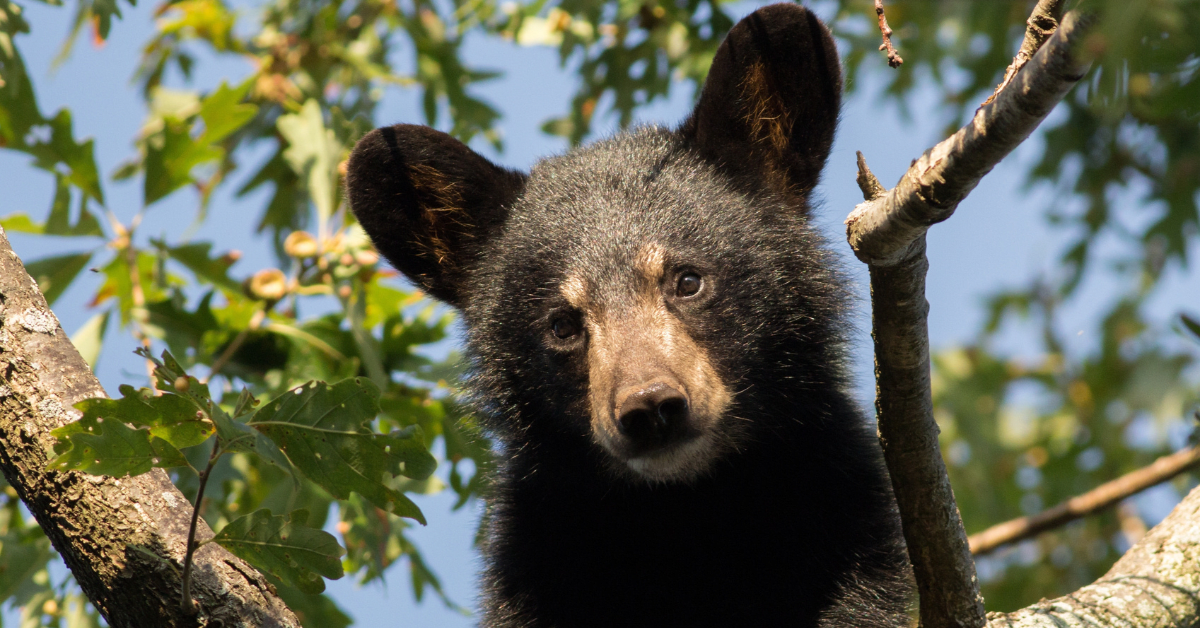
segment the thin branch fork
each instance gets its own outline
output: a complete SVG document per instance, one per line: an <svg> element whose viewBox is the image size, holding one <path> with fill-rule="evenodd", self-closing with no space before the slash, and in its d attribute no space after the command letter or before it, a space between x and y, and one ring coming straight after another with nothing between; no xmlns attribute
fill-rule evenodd
<svg viewBox="0 0 1200 628"><path fill-rule="evenodd" d="M848 239L855 254L861 261L874 266L895 265L914 253L911 249L930 226L948 218L981 178L1028 136L1089 68L1091 62L1078 57L1072 49L1081 40L1091 21L1073 11L1005 90L990 103L980 108L969 123L952 136L925 152L886 195L860 204L846 219Z"/></svg>
<svg viewBox="0 0 1200 628"><path fill-rule="evenodd" d="M1020 541L1108 508L1127 498L1155 485L1165 482L1200 464L1200 448L1193 447L1162 457L1150 465L1129 473L1035 515L1016 519L993 526L968 538L971 551L976 556L985 555L1004 545Z"/></svg>
<svg viewBox="0 0 1200 628"><path fill-rule="evenodd" d="M972 556L938 444L939 429L933 417L927 320L925 234L930 226L949 217L978 181L1030 134L1090 66L1072 53L1091 21L1071 13L996 99L979 109L968 125L918 158L894 189L885 191L859 157L859 183L866 199L846 219L848 240L858 258L869 265L876 364L878 431L900 513L920 598L920 623L925 628L980 628L987 623Z"/></svg>

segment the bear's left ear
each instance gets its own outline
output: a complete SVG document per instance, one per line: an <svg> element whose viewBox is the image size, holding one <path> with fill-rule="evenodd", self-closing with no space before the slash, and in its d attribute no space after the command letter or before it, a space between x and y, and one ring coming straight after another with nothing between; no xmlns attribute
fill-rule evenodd
<svg viewBox="0 0 1200 628"><path fill-rule="evenodd" d="M462 289L466 272L489 238L497 232L507 217L508 209L524 188L525 174L499 167L449 135L424 126L402 124L373 130L360 140L350 156L345 184L352 210L379 250L394 266L431 295L459 308L466 301Z"/></svg>
<svg viewBox="0 0 1200 628"><path fill-rule="evenodd" d="M735 25L718 49L695 110L680 128L680 133L706 159L730 175L738 185L751 192L765 185L789 197L804 199L815 186L830 151L839 112L842 87L841 68L835 44L827 28L811 12L795 4L775 4L755 11Z"/></svg>

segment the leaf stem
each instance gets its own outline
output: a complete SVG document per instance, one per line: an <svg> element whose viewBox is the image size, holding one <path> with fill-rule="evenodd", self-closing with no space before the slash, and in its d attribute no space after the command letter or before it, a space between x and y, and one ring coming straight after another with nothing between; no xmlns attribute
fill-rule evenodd
<svg viewBox="0 0 1200 628"><path fill-rule="evenodd" d="M182 608L186 615L194 615L197 610L190 595L191 575L194 553L197 548L195 539L201 505L208 478L221 452L219 439L214 438L214 444L206 467L199 475L199 484L196 496L187 539L187 549L185 557L182 578Z"/></svg>

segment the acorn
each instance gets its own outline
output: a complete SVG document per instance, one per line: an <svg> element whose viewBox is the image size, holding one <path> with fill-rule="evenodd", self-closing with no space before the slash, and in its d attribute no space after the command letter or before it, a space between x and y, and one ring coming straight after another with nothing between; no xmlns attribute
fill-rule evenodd
<svg viewBox="0 0 1200 628"><path fill-rule="evenodd" d="M318 253L318 244L311 234L304 231L294 231L286 237L284 244L284 250L290 256L301 259L313 257Z"/></svg>
<svg viewBox="0 0 1200 628"><path fill-rule="evenodd" d="M248 280L245 286L249 296L262 300L277 301L283 298L287 293L287 280L282 271L273 268L258 271Z"/></svg>

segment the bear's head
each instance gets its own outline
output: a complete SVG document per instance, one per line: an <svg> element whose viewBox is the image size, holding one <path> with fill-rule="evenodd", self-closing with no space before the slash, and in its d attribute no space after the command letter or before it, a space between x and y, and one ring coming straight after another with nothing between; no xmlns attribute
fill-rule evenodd
<svg viewBox="0 0 1200 628"><path fill-rule="evenodd" d="M567 463L597 464L621 476L654 482L689 481L770 435L780 421L822 422L829 392L842 389L841 354L843 292L829 255L808 222L809 197L831 148L840 102L842 76L834 41L819 20L798 5L780 4L760 9L737 24L719 48L695 110L678 129L645 128L541 161L527 175L499 167L448 135L423 126L399 125L373 130L358 143L350 159L346 185L352 209L383 255L422 289L462 311L472 369L472 390L490 429L515 456L523 452Z"/></svg>

